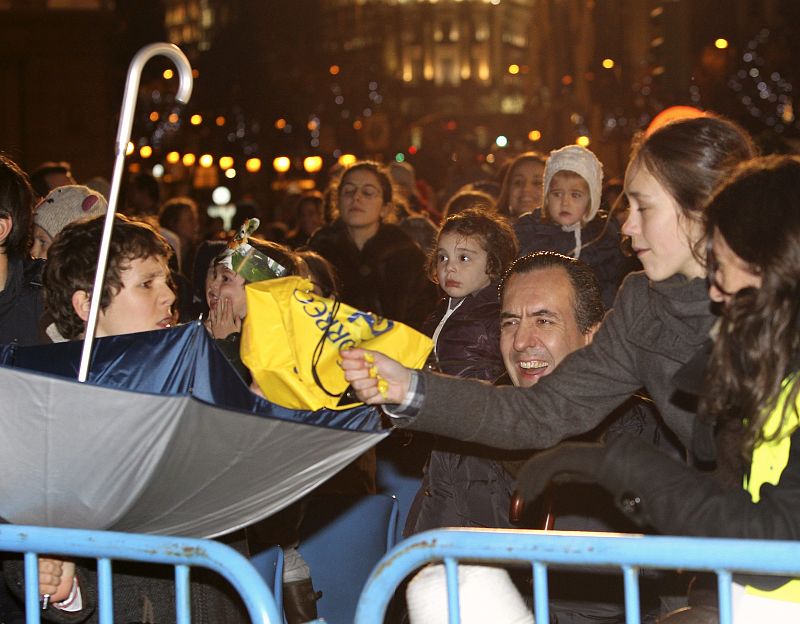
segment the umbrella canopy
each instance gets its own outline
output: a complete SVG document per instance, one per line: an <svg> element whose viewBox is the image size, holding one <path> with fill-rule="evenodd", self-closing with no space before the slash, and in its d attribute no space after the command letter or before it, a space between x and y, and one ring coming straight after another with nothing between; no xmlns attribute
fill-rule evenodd
<svg viewBox="0 0 800 624"><path fill-rule="evenodd" d="M80 356L81 342L32 347L5 347L0 350L0 392L5 399L0 407L0 424L6 434L0 439L0 459L4 476L0 483L0 516L13 523L211 537L235 530L275 513L307 493L385 437L377 410L363 406L346 410L295 411L277 406L252 394L198 322L171 329L97 339L87 384L74 381Z"/></svg>

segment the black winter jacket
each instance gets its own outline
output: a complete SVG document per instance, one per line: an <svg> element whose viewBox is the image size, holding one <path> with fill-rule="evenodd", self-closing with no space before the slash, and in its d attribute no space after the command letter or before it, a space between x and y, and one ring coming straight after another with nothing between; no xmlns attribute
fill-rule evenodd
<svg viewBox="0 0 800 624"><path fill-rule="evenodd" d="M500 330L500 304L498 296L497 283L493 283L479 291L468 295L446 321L435 347L435 353L430 357L435 358L437 369L446 374L494 381L504 373L504 367L499 348ZM439 303L435 311L423 324L423 333L431 337L449 308L450 297L445 297Z"/></svg>
<svg viewBox="0 0 800 624"><path fill-rule="evenodd" d="M428 280L425 269L426 256L407 234L394 225L382 224L376 234L359 250L348 234L345 226L340 220L318 229L309 242L309 247L320 254L334 265L342 283L341 301L356 308L398 321L419 329L434 307L437 295L434 285Z"/></svg>
<svg viewBox="0 0 800 624"><path fill-rule="evenodd" d="M604 307L608 309L612 307L616 293L625 274L626 260L621 248L620 231L615 219L610 220L604 215L599 215L582 228L581 235L582 244L579 259L591 267L599 280ZM535 211L521 216L515 224L514 229L520 244L519 257L538 251L551 251L575 258L575 237L573 232L562 230L561 225L548 221L542 221L540 211Z"/></svg>
<svg viewBox="0 0 800 624"><path fill-rule="evenodd" d="M0 293L0 344L17 343L21 345L41 344L39 321L43 311L43 305L41 291L41 278L44 260L33 260L9 259L7 280L4 288Z"/></svg>
<svg viewBox="0 0 800 624"><path fill-rule="evenodd" d="M741 487L728 486L710 473L703 473L631 437L622 436L609 442L598 475L598 482L613 494L619 507L638 524L650 524L664 534L755 539L799 540L800 534L800 428L790 436L791 445L788 462L777 485L766 484L761 487L759 503L754 504L749 493Z"/></svg>

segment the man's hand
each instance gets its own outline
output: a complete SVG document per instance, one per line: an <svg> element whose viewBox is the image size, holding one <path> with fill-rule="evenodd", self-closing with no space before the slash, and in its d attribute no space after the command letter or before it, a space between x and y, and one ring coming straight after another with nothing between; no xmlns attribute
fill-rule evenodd
<svg viewBox="0 0 800 624"><path fill-rule="evenodd" d="M398 404L403 402L409 389L411 377L411 371L396 361L378 352L361 349L350 349L339 352L342 359L341 366L344 371L346 380L350 383L360 400L368 404Z"/></svg>
<svg viewBox="0 0 800 624"><path fill-rule="evenodd" d="M41 595L49 595L50 603L60 602L66 600L70 595L73 585L73 581L75 577L75 563L70 561L65 561L56 559L39 557L39 590Z"/></svg>

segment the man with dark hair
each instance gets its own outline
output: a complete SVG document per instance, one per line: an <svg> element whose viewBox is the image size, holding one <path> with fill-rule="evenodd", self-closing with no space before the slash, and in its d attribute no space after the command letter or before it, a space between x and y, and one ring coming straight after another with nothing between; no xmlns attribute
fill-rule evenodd
<svg viewBox="0 0 800 624"><path fill-rule="evenodd" d="M589 343L604 314L598 282L590 268L581 262L552 252L541 252L516 259L505 272L499 287L500 303L500 351L507 374L498 383L529 387L554 370L569 353ZM432 453L421 488L417 494L405 527L405 535L445 526L512 528L509 512L517 465L507 460L529 458L530 451L517 452L503 451L483 446L450 441L444 446L448 452Z"/></svg>
<svg viewBox="0 0 800 624"><path fill-rule="evenodd" d="M457 468L431 467L415 500L406 527L405 535L443 526L458 526L492 528L542 527L579 531L629 531L635 528L615 507L612 498L596 485L570 485L549 491L547 509L529 509L515 517L510 517L512 495L517 472L534 451L506 451L471 444L472 456L464 457ZM602 321L604 312L599 283L592 269L581 261L552 252L538 252L517 259L507 270L500 285L500 350L511 385L530 388L555 370L569 354L589 344ZM623 616L621 588L617 577L586 573L550 573L552 611L561 623L578 624L600 621L620 621ZM663 447L662 432L657 415L647 401L637 398L624 404L599 427L586 435L593 440L608 431L638 436ZM430 470L435 470L438 480L429 478ZM454 475L452 480L443 479L442 475Z"/></svg>
<svg viewBox="0 0 800 624"><path fill-rule="evenodd" d="M31 260L29 254L32 214L33 195L27 176L12 160L0 154L0 344L17 343L25 345L40 342L38 322L43 310L40 291L42 263Z"/></svg>
<svg viewBox="0 0 800 624"><path fill-rule="evenodd" d="M48 161L40 165L35 169L31 175L30 182L33 189L39 199L46 197L50 191L61 186L70 185L75 185L76 181L72 174L70 163L64 161L56 162Z"/></svg>
<svg viewBox="0 0 800 624"><path fill-rule="evenodd" d="M540 252L517 259L508 270L500 286L502 304L501 319L501 351L507 372L515 386L529 387L548 374L570 353L588 344L601 323L604 313L598 282L592 270L583 263L553 252Z"/></svg>

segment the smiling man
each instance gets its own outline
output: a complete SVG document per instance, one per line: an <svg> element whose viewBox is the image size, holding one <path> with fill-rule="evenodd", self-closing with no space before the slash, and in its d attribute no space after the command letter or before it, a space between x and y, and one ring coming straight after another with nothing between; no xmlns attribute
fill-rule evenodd
<svg viewBox="0 0 800 624"><path fill-rule="evenodd" d="M506 272L500 287L501 310L500 321L500 350L509 380L514 386L529 387L554 370L567 355L589 343L603 318L604 310L597 280L592 270L582 262L553 252L540 252L517 259ZM416 497L404 531L406 536L425 530L446 526L509 528L514 526L508 518L518 460L531 456L529 451L517 453L482 447L471 447L452 442L450 448L458 452L433 454L421 488Z"/></svg>
<svg viewBox="0 0 800 624"><path fill-rule="evenodd" d="M604 312L595 276L588 266L556 253L542 252L523 257L516 261L509 270L501 287L501 351L506 369L514 386L530 387L538 382L540 378L552 372L568 354L590 343L602 320Z"/></svg>

